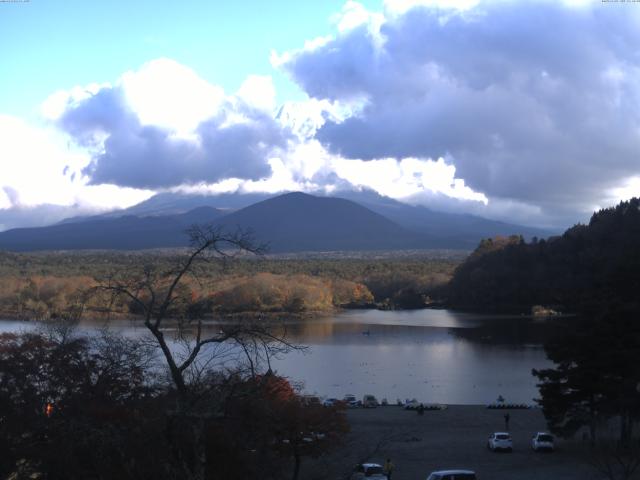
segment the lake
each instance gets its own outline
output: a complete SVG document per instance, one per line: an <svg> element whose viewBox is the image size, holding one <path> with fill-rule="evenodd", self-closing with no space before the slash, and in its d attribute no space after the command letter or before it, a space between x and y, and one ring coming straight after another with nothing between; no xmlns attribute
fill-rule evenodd
<svg viewBox="0 0 640 480"><path fill-rule="evenodd" d="M366 392L395 403L396 399L414 398L424 402L455 404L481 404L493 402L501 394L507 402L530 403L537 395L536 380L531 374L531 369L549 367L542 344L559 330L559 318L539 319L524 317L492 316L430 309L406 311L353 310L325 317L286 324L290 340L310 347L306 352L293 352L273 361L273 369L297 382L303 382L305 393L342 398L347 392L362 397ZM126 334L141 335L146 330L121 321L111 325ZM17 331L34 325L22 322L2 321L0 331ZM90 332L99 326L86 321L80 327Z"/></svg>

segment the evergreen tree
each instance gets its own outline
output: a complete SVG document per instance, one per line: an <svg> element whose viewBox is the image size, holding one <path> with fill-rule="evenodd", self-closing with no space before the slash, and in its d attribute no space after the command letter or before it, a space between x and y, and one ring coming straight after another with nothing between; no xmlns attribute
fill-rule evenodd
<svg viewBox="0 0 640 480"><path fill-rule="evenodd" d="M580 331L568 334L545 347L548 357L557 365L553 368L532 371L540 381L540 403L551 430L562 436L571 436L584 426L589 429L592 442L596 440L598 423L616 417L620 419L620 440L624 443L629 440L633 425L640 413L640 394L637 388L640 383L640 365L637 360L640 354L640 324L637 310L626 306L610 308L607 312L585 320Z"/></svg>

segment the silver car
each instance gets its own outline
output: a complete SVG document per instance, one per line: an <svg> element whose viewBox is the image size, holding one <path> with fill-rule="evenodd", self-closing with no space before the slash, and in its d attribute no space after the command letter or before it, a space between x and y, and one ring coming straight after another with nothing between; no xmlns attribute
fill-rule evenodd
<svg viewBox="0 0 640 480"><path fill-rule="evenodd" d="M505 432L495 432L490 435L487 444L488 450L497 451L506 451L511 452L513 449L513 445L511 437L509 433Z"/></svg>
<svg viewBox="0 0 640 480"><path fill-rule="evenodd" d="M383 468L380 464L372 463L363 463L357 465L353 474L351 477L351 480L365 480L363 479L387 480L387 476L384 472Z"/></svg>
<svg viewBox="0 0 640 480"><path fill-rule="evenodd" d="M440 471L432 472L426 480L478 480L474 471L468 470L442 470Z"/></svg>
<svg viewBox="0 0 640 480"><path fill-rule="evenodd" d="M531 445L533 450L537 452L544 451L554 451L554 436L548 433L544 432L537 432L532 439Z"/></svg>

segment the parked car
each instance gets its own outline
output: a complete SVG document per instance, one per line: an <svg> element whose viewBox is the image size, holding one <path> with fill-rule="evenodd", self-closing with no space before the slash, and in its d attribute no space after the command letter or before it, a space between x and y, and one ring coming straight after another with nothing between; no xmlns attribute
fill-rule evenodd
<svg viewBox="0 0 640 480"><path fill-rule="evenodd" d="M407 410L416 410L421 404L421 402L419 402L415 399L411 400L407 400L404 405L404 409Z"/></svg>
<svg viewBox="0 0 640 480"><path fill-rule="evenodd" d="M537 452L542 451L553 451L555 446L554 445L554 436L548 433L544 432L537 432L533 437L531 443L532 449Z"/></svg>
<svg viewBox="0 0 640 480"><path fill-rule="evenodd" d="M428 476L427 480L478 480L474 471L468 470L442 470L433 472Z"/></svg>
<svg viewBox="0 0 640 480"><path fill-rule="evenodd" d="M326 434L319 432L312 432L305 434L303 433L304 437L303 435L302 441L306 443L312 443L318 441L324 440L326 438Z"/></svg>
<svg viewBox="0 0 640 480"><path fill-rule="evenodd" d="M322 402L323 406L328 407L332 407L337 405L341 402L338 399L334 398L327 398Z"/></svg>
<svg viewBox="0 0 640 480"><path fill-rule="evenodd" d="M356 465L355 471L350 480L370 479L383 480L387 480L387 477L384 472L383 468L380 464L372 463L365 463Z"/></svg>
<svg viewBox="0 0 640 480"><path fill-rule="evenodd" d="M487 446L490 450L495 451L499 451L499 450L512 452L513 448L512 440L510 434L505 432L495 432L490 435L488 441Z"/></svg>
<svg viewBox="0 0 640 480"><path fill-rule="evenodd" d="M363 396L362 405L365 408L375 408L379 406L379 404L375 396L373 395L367 394Z"/></svg>
<svg viewBox="0 0 640 480"><path fill-rule="evenodd" d="M305 395L301 397L302 404L303 403L310 406L313 405L319 405L321 404L320 399L319 397L312 395Z"/></svg>
<svg viewBox="0 0 640 480"><path fill-rule="evenodd" d="M358 407L360 402L359 402L355 396L356 395L348 394L344 396L343 401L344 402L345 402L348 407L353 408Z"/></svg>

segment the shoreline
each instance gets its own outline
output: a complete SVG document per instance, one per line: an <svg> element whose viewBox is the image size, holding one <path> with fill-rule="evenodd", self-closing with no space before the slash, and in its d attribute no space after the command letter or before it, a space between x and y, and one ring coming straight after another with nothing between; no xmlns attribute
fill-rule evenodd
<svg viewBox="0 0 640 480"><path fill-rule="evenodd" d="M420 308L382 308L372 305L352 307L338 307L328 310L323 310L296 312L277 311L271 312L248 311L242 312L228 312L210 313L203 316L202 321L207 322L229 322L234 320L261 319L271 321L275 320L298 321L313 320L349 312L367 311L392 312L413 312L423 310L443 310L462 314L477 315L483 318L544 320L574 318L580 315L576 313L559 313L551 315L528 314L499 311L490 312L483 310L474 310L466 308L455 308L440 304L436 306L427 306ZM43 322L59 320L59 317L31 318L18 314L14 311L0 311L0 321L39 322ZM134 316L127 314L110 314L114 317L108 320L129 321L141 320L143 316ZM83 315L80 321L102 321L107 314L102 315ZM167 322L175 321L167 318Z"/></svg>

